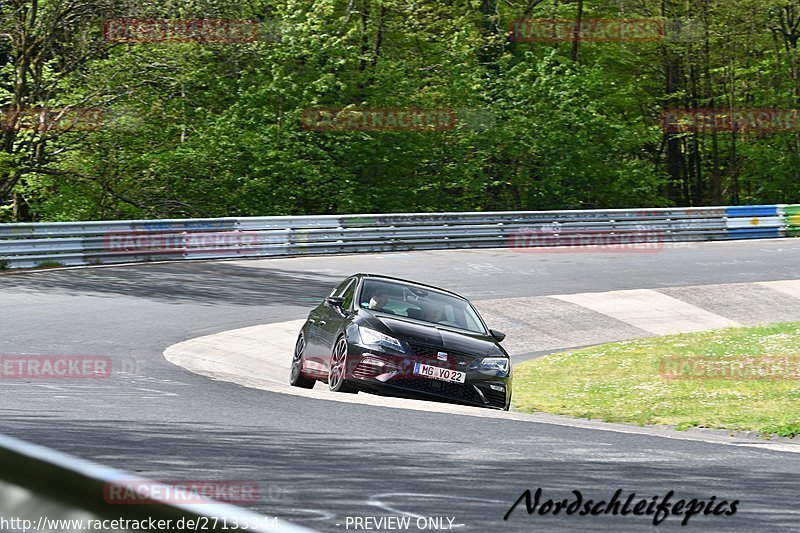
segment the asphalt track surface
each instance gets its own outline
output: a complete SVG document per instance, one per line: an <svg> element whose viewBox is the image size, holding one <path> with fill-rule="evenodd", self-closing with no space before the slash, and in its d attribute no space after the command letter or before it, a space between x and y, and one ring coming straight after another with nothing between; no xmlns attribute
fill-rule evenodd
<svg viewBox="0 0 800 533"><path fill-rule="evenodd" d="M161 354L167 346L190 338L248 326L300 318L343 277L361 271L405 277L445 287L476 300L600 291L794 279L800 277L800 240L778 240L704 244L652 253L517 253L507 250L447 251L223 262L156 264L33 272L0 276L0 298L4 311L0 326L0 355L103 355L113 358L115 371L107 380L0 380L0 432L159 480L243 480L260 482L263 496L246 508L324 531L347 531L348 517L428 516L453 518L458 531L646 530L653 527L651 516L527 516L522 505L504 522L503 516L524 490L542 488L545 498L568 499L574 489L594 500L608 499L618 489L648 499L675 491L674 499L740 500L735 516L694 516L688 524L691 529L727 531L791 531L799 528L800 454L526 421L495 419L334 402L255 390L198 376L168 363ZM680 517L669 517L657 529L680 528Z"/></svg>

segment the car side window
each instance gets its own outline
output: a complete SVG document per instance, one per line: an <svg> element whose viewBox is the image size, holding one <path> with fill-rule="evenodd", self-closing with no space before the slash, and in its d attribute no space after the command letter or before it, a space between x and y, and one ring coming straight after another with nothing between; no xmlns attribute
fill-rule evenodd
<svg viewBox="0 0 800 533"><path fill-rule="evenodd" d="M341 283L335 288L331 292L328 297L341 297L342 295L354 280L352 278L348 278Z"/></svg>
<svg viewBox="0 0 800 533"><path fill-rule="evenodd" d="M343 309L348 310L350 309L353 302L354 297L355 293L355 289L357 284L354 278L349 285L344 289L344 292L340 296L344 298Z"/></svg>

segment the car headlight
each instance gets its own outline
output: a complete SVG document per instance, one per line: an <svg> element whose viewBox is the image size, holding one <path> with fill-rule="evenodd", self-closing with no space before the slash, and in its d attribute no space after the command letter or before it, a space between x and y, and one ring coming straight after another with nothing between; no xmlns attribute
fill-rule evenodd
<svg viewBox="0 0 800 533"><path fill-rule="evenodd" d="M395 338L384 334L372 329L359 327L359 334L363 343L373 345L391 348L400 351L404 351L401 342Z"/></svg>
<svg viewBox="0 0 800 533"><path fill-rule="evenodd" d="M480 369L486 371L493 371L505 373L508 373L510 365L509 359L502 357L487 357L482 360L480 364Z"/></svg>

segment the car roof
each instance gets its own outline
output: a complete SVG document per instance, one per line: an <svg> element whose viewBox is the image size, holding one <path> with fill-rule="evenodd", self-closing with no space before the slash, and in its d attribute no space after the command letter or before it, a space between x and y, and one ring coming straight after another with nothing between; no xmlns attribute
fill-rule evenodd
<svg viewBox="0 0 800 533"><path fill-rule="evenodd" d="M379 280L384 280L392 282L398 282L418 287L430 289L456 297L465 301L468 301L468 299L456 293L434 286L413 281L405 279L382 275L363 273L359 273L351 277L358 277Z"/></svg>

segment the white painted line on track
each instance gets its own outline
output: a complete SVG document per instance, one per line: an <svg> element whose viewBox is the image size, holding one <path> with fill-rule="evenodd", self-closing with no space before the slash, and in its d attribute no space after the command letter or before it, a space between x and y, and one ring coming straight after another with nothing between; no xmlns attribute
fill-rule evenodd
<svg viewBox="0 0 800 533"><path fill-rule="evenodd" d="M588 293L569 295L560 295L551 297L587 308L657 335L665 335L696 332L740 326L741 324L654 290L641 289L598 293Z"/></svg>
<svg viewBox="0 0 800 533"><path fill-rule="evenodd" d="M410 497L421 498L427 500L455 500L473 502L484 504L506 504L507 502L498 500L494 500L483 498L474 498L448 495L444 494L401 493L388 493L376 495L367 500L367 504L388 512L420 519L426 518L426 516L402 510L384 503L383 499L398 497ZM463 527L467 524L461 523L459 524L452 524L453 527Z"/></svg>
<svg viewBox="0 0 800 533"><path fill-rule="evenodd" d="M388 498L405 497L421 498L427 500L439 500L443 499L476 502L483 504L507 504L507 502L498 500L492 500L484 498L475 498L437 494L407 493L386 493L372 496L366 503L387 512L419 519L428 518L424 515L420 515L393 507L383 501ZM467 524L461 523L459 524L452 524L453 527L463 527Z"/></svg>
<svg viewBox="0 0 800 533"><path fill-rule="evenodd" d="M311 515L313 516L304 516L303 521L327 521L335 518L336 514L329 511L325 511L313 509L299 508L291 508L286 510L287 513L293 516L299 513L302 514Z"/></svg>

